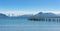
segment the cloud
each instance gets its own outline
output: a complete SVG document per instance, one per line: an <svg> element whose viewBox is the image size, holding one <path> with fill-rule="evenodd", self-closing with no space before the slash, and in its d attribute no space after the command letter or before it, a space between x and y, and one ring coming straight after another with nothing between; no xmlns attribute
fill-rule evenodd
<svg viewBox="0 0 60 31"><path fill-rule="evenodd" d="M48 11L47 10L43 11L40 12L48 13L51 12L49 13L60 14L60 11L56 10L52 11Z"/></svg>

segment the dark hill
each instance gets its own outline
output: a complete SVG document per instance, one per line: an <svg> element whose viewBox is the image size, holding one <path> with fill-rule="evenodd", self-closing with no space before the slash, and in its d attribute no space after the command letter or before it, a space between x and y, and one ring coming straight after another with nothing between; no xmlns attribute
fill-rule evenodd
<svg viewBox="0 0 60 31"><path fill-rule="evenodd" d="M4 14L0 13L0 18L4 18L9 17Z"/></svg>

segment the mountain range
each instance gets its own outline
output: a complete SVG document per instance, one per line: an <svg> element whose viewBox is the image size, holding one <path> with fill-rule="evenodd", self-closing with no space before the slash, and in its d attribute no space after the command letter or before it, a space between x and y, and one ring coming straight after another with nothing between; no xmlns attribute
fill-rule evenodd
<svg viewBox="0 0 60 31"><path fill-rule="evenodd" d="M52 17L60 17L59 15L52 13L47 13L39 12L38 14L34 15L25 15L15 17L17 18L41 18ZM4 14L0 13L0 17L4 18L8 17L10 17Z"/></svg>
<svg viewBox="0 0 60 31"><path fill-rule="evenodd" d="M58 17L58 15L53 13L45 13L41 12L33 16L41 18L52 17Z"/></svg>
<svg viewBox="0 0 60 31"><path fill-rule="evenodd" d="M29 20L32 19L30 20L35 19L33 20L37 19L35 20L42 18L60 18L60 16L56 14L52 13L47 13L39 12L39 13L29 18Z"/></svg>

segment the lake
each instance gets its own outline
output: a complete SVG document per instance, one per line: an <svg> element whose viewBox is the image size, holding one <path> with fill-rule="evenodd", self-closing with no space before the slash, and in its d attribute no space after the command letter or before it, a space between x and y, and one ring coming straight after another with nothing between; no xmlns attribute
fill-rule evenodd
<svg viewBox="0 0 60 31"><path fill-rule="evenodd" d="M0 19L0 31L60 31L60 22L56 22L50 21L52 22L48 21L32 21L28 20L25 18L4 18Z"/></svg>

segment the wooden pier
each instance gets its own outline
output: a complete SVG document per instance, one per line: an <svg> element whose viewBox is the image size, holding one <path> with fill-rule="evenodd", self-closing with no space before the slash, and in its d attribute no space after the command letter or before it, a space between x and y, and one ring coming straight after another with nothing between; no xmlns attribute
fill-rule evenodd
<svg viewBox="0 0 60 31"><path fill-rule="evenodd" d="M40 21L51 21L60 22L60 18L32 18L28 20Z"/></svg>

